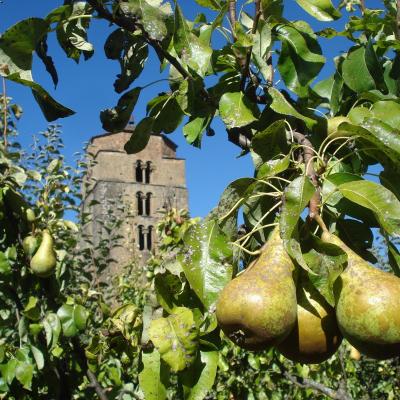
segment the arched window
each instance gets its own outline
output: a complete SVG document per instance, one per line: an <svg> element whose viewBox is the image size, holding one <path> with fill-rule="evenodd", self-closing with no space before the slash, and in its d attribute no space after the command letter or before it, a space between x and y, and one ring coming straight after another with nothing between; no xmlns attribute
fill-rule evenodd
<svg viewBox="0 0 400 400"><path fill-rule="evenodd" d="M145 207L146 215L149 216L151 215L151 201L152 193L147 193L145 203Z"/></svg>
<svg viewBox="0 0 400 400"><path fill-rule="evenodd" d="M143 230L143 225L139 225L138 228L138 236L139 250L141 250L141 251L145 249L145 238Z"/></svg>
<svg viewBox="0 0 400 400"><path fill-rule="evenodd" d="M136 178L136 182L142 183L143 181L143 171L142 167L143 167L141 159L136 162L135 172Z"/></svg>
<svg viewBox="0 0 400 400"><path fill-rule="evenodd" d="M150 252L152 249L153 244L152 242L152 238L153 226L149 226L148 228L147 235L147 248Z"/></svg>
<svg viewBox="0 0 400 400"><path fill-rule="evenodd" d="M146 164L145 175L145 183L150 183L150 178L152 170L152 164L149 160Z"/></svg>
<svg viewBox="0 0 400 400"><path fill-rule="evenodd" d="M143 194L142 192L138 192L136 195L137 199L137 212L139 216L144 215L143 200Z"/></svg>

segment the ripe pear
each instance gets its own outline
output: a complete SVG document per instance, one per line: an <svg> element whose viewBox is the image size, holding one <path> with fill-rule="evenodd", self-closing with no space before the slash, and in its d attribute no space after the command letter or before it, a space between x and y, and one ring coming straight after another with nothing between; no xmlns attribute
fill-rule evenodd
<svg viewBox="0 0 400 400"><path fill-rule="evenodd" d="M347 246L335 235L325 232L322 236L323 241L335 244L343 249L348 254L348 265L335 283L336 314L339 327L344 337L358 350L371 358L384 359L400 356L400 279L391 274L375 268L359 256Z"/></svg>
<svg viewBox="0 0 400 400"><path fill-rule="evenodd" d="M25 253L28 257L32 257L38 247L38 241L36 237L35 236L29 235L30 236L25 237L22 243L23 249Z"/></svg>
<svg viewBox="0 0 400 400"><path fill-rule="evenodd" d="M31 269L34 274L42 278L46 278L50 276L54 273L56 266L57 261L55 252L53 247L54 243L52 236L48 230L44 230L42 234L42 240L40 245L38 249L32 258L30 264Z"/></svg>
<svg viewBox="0 0 400 400"><path fill-rule="evenodd" d="M277 346L278 350L287 358L295 362L306 363L320 363L331 357L337 350L342 340L342 336L338 327L334 308L330 306L317 290L313 288L311 283L303 280L302 284L298 285L297 296L297 323L292 331L286 339Z"/></svg>
<svg viewBox="0 0 400 400"><path fill-rule="evenodd" d="M220 294L216 308L216 314L219 325L226 335L236 344L246 349L253 350L266 349L278 343L286 337L293 328L296 320L296 290L293 276L294 264L286 252L279 234L279 230L275 229L271 234L258 259L253 263L240 275L228 283Z"/></svg>

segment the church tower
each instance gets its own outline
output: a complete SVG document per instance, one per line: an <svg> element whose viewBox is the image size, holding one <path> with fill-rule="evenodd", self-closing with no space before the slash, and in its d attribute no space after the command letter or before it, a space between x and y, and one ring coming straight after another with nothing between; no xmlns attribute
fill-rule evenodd
<svg viewBox="0 0 400 400"><path fill-rule="evenodd" d="M84 192L83 212L91 215L93 221L87 225L86 232L93 238L94 246L102 239L102 224L110 214L120 213L117 206L123 204L124 208L121 225L116 233L120 236L120 246L113 247L111 255L113 260L110 271L105 271L106 275L118 273L118 268L131 261L135 257L143 262L157 249L156 226L162 215L162 210L188 208L188 196L185 177L185 160L176 157L177 145L164 135L158 134L152 134L148 144L145 149L138 153L130 155L126 154L124 147L134 130L133 126L128 126L123 132L96 136L91 139L87 149L90 161L86 178L86 188Z"/></svg>

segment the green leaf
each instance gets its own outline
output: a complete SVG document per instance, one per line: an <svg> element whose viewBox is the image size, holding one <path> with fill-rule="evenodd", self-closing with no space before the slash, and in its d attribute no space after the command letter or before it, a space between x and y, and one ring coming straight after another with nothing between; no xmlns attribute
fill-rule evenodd
<svg viewBox="0 0 400 400"><path fill-rule="evenodd" d="M183 133L185 137L187 142L192 145L199 148L201 147L201 142L203 134L209 124L210 118L206 117L196 117L190 120L183 128Z"/></svg>
<svg viewBox="0 0 400 400"><path fill-rule="evenodd" d="M370 181L347 182L338 187L343 196L353 202L373 211L381 226L389 235L400 235L400 202L393 193L381 185Z"/></svg>
<svg viewBox="0 0 400 400"><path fill-rule="evenodd" d="M264 79L268 82L272 80L272 66L267 64L267 56L271 48L272 44L272 34L270 25L264 21L260 20L257 27L257 30L254 36L254 43L252 47L252 60L257 68L258 68Z"/></svg>
<svg viewBox="0 0 400 400"><path fill-rule="evenodd" d="M330 0L296 0L297 3L308 13L315 18L320 21L330 21L335 20L341 17L341 14L338 9L335 8Z"/></svg>
<svg viewBox="0 0 400 400"><path fill-rule="evenodd" d="M210 66L212 51L211 47L206 43L200 40L196 35L192 33L182 13L182 11L178 4L176 4L175 13L175 29L173 41L174 43L174 47L179 57L192 69L199 75L203 77L205 76Z"/></svg>
<svg viewBox="0 0 400 400"><path fill-rule="evenodd" d="M264 17L266 20L271 19L280 19L282 16L284 6L283 1L284 0L261 0L261 7Z"/></svg>
<svg viewBox="0 0 400 400"><path fill-rule="evenodd" d="M344 81L348 87L357 93L365 92L376 88L375 82L369 71L366 61L366 48L362 46L363 47L354 46L348 53L346 58L342 64L342 74Z"/></svg>
<svg viewBox="0 0 400 400"><path fill-rule="evenodd" d="M2 252L0 252L0 275L2 275L6 276L11 274L12 273L12 269L8 259L6 255Z"/></svg>
<svg viewBox="0 0 400 400"><path fill-rule="evenodd" d="M217 221L213 220L209 220L193 226L187 231L184 237L185 246L178 258L191 287L207 309L215 305L219 293L227 283L231 280L232 274L232 267L230 263L233 253L226 236L219 228Z"/></svg>
<svg viewBox="0 0 400 400"><path fill-rule="evenodd" d="M20 383L22 384L25 389L29 390L31 389L33 374L34 368L32 364L24 362L18 362L15 371L15 376Z"/></svg>
<svg viewBox="0 0 400 400"><path fill-rule="evenodd" d="M182 121L184 115L182 110L178 103L175 95L161 95L149 101L147 105L147 109L148 115L154 119L153 130L156 134L157 133L163 132L168 133L175 131Z"/></svg>
<svg viewBox="0 0 400 400"><path fill-rule="evenodd" d="M251 145L254 152L260 156L263 163L269 161L276 156L282 153L287 154L289 147L287 142L286 131L286 125L284 120L279 120L274 122L270 125L264 130L255 134L252 139Z"/></svg>
<svg viewBox="0 0 400 400"><path fill-rule="evenodd" d="M146 117L139 122L139 124L135 128L133 133L128 141L124 146L125 151L129 154L134 154L139 152L145 149L149 141L151 135L154 122L154 119L150 117Z"/></svg>
<svg viewBox="0 0 400 400"><path fill-rule="evenodd" d="M40 308L38 304L39 300L37 297L30 296L28 302L25 307L24 310L24 315L31 320L36 321L40 318Z"/></svg>
<svg viewBox="0 0 400 400"><path fill-rule="evenodd" d="M127 89L134 80L141 74L148 56L148 48L147 44L141 36L134 35L131 33L118 28L116 31L112 32L105 42L104 48L107 58L117 60L119 61L121 68L121 73L117 75L117 79L114 83L115 92L120 93Z"/></svg>
<svg viewBox="0 0 400 400"><path fill-rule="evenodd" d="M273 110L279 114L291 116L304 121L307 127L310 128L318 122L301 114L289 103L280 91L273 87L268 90L272 98L272 102L271 106L272 110Z"/></svg>
<svg viewBox="0 0 400 400"><path fill-rule="evenodd" d="M174 313L165 318L160 318L152 321L149 330L149 335L151 340L159 352L161 357L171 368L175 372L180 371L190 366L194 361L197 355L199 331L195 323L193 314L190 309L183 307L179 307L174 310Z"/></svg>
<svg viewBox="0 0 400 400"><path fill-rule="evenodd" d="M285 245L287 252L305 269L311 273L311 270L303 259L298 237L297 229L300 217L315 192L315 188L307 176L300 176L291 182L286 188L284 194L285 200L282 209L280 219L280 231L281 237Z"/></svg>
<svg viewBox="0 0 400 400"><path fill-rule="evenodd" d="M61 327L61 322L57 314L53 313L48 313L42 323L45 329L46 337L46 342L48 347L53 348L58 344L58 340L61 333L62 325Z"/></svg>
<svg viewBox="0 0 400 400"><path fill-rule="evenodd" d="M100 116L103 128L107 131L112 132L119 132L123 130L127 125L137 101L141 92L141 88L137 87L125 93L119 100L117 106L111 109L108 109L101 111Z"/></svg>
<svg viewBox="0 0 400 400"><path fill-rule="evenodd" d="M213 10L215 11L219 11L221 9L223 2L222 2L219 0L195 0L199 5Z"/></svg>
<svg viewBox="0 0 400 400"><path fill-rule="evenodd" d="M398 249L391 241L387 240L388 250L388 257L389 263L393 271L396 275L396 276L400 277L400 254Z"/></svg>
<svg viewBox="0 0 400 400"><path fill-rule="evenodd" d="M257 179L261 179L277 175L285 171L289 168L290 164L290 154L287 154L285 157L273 160L268 161L262 164L257 170Z"/></svg>
<svg viewBox="0 0 400 400"><path fill-rule="evenodd" d="M164 364L161 361L159 352L155 349L150 352L142 352L141 357L143 365L143 370L139 374L139 385L145 396L145 400L163 400L167 398L168 374Z"/></svg>
<svg viewBox="0 0 400 400"><path fill-rule="evenodd" d="M86 326L88 315L87 310L83 306L79 305L71 305L65 304L61 306L57 312L57 316L59 317L62 327L63 334L67 337L71 337L77 335L79 331L83 330Z"/></svg>
<svg viewBox="0 0 400 400"><path fill-rule="evenodd" d="M143 25L144 29L151 39L159 41L163 40L168 34L167 21L172 12L169 2L163 3L163 0L130 0L127 2L122 2L119 6L120 10L129 18L131 15L135 15L139 23Z"/></svg>
<svg viewBox="0 0 400 400"><path fill-rule="evenodd" d="M259 114L259 111L256 105L250 102L245 95L241 92L228 92L223 94L220 100L219 105L219 109L220 115L222 119L228 128L242 127L248 125L253 122L256 121Z"/></svg>
<svg viewBox="0 0 400 400"><path fill-rule="evenodd" d="M44 368L44 357L42 352L36 347L32 345L30 345L31 351L36 363L38 370L40 370Z"/></svg>
<svg viewBox="0 0 400 400"><path fill-rule="evenodd" d="M182 372L180 376L183 387L184 395L184 400L203 400L206 396L213 386L215 379L218 365L219 355L218 351L208 351L210 352L201 351L195 363L187 370Z"/></svg>
<svg viewBox="0 0 400 400"><path fill-rule="evenodd" d="M335 305L334 284L336 280L342 272L347 261L347 256L345 252L337 246L323 242L318 238L312 235L309 241L309 248L303 249L303 257L313 274L308 274L311 281L316 288L332 307Z"/></svg>

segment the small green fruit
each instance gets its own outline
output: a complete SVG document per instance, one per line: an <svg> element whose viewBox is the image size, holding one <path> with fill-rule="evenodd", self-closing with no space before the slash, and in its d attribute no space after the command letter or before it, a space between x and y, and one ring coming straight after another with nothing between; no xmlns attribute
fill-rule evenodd
<svg viewBox="0 0 400 400"><path fill-rule="evenodd" d="M29 207L26 211L26 217L28 222L33 222L37 219L36 218L34 211L30 208Z"/></svg>
<svg viewBox="0 0 400 400"><path fill-rule="evenodd" d="M31 235L30 235L26 237L25 238L22 244L24 252L28 257L32 257L32 256L35 252L36 251L38 246L38 242L37 238Z"/></svg>
<svg viewBox="0 0 400 400"><path fill-rule="evenodd" d="M55 252L53 247L54 245L53 239L51 235L48 230L44 230L42 236L42 241L37 251L32 258L30 264L31 269L34 274L42 278L46 278L50 276L54 273L56 266L57 261Z"/></svg>

